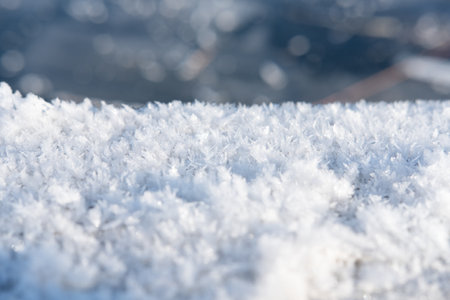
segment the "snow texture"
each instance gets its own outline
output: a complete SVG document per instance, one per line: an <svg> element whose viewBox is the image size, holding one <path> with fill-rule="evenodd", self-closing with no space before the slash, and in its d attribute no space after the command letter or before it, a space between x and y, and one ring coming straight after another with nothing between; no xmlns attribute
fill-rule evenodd
<svg viewBox="0 0 450 300"><path fill-rule="evenodd" d="M192 103L149 104L141 110L104 104L95 108L88 99L80 104L57 100L48 103L34 95L22 96L3 82L0 91L0 299L378 299L447 299L450 294L450 102L414 102L313 105L288 103L282 105L244 106Z"/></svg>

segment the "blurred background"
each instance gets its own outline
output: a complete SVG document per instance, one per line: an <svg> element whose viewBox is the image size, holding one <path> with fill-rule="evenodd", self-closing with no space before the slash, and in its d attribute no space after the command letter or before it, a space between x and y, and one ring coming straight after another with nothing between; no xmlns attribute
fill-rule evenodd
<svg viewBox="0 0 450 300"><path fill-rule="evenodd" d="M227 102L248 104L268 102L301 101L320 103L335 101L353 101L364 98L370 101L414 99L450 99L450 62L446 59L450 51L450 0L200 0L0 0L0 81L5 81L23 93L32 92L48 99L57 97L78 101L85 97L137 104L152 101L166 102L175 99L186 101L198 100L218 103Z"/></svg>

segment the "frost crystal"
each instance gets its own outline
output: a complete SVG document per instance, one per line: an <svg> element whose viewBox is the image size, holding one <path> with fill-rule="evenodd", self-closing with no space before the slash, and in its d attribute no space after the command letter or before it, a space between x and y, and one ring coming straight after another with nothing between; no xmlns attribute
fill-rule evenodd
<svg viewBox="0 0 450 300"><path fill-rule="evenodd" d="M445 299L450 293L450 140L449 136L450 102L411 102L316 106L292 103L246 107L230 105L217 106L198 103L151 104L139 110L103 104L97 109L87 100L80 104L55 100L51 104L33 95L23 97L3 83L0 92L0 299L388 299Z"/></svg>

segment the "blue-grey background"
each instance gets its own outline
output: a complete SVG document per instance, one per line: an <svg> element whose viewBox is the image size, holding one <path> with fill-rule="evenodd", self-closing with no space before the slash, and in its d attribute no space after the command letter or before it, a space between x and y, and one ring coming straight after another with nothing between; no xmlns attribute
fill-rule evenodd
<svg viewBox="0 0 450 300"><path fill-rule="evenodd" d="M58 97L77 100L87 97L132 103L143 103L149 101L191 100L196 99L213 102L236 102L248 104L265 102L294 101L315 102L388 68L405 57L424 54L435 56L443 67L439 72L446 73L446 48L437 55L432 50L446 43L450 38L450 1L445 0L295 0L38 0L0 0L0 81L5 81L23 93L34 92L48 99ZM361 95L369 100L430 99L449 98L450 84L445 80L414 76L387 88ZM374 79L370 84L378 85Z"/></svg>

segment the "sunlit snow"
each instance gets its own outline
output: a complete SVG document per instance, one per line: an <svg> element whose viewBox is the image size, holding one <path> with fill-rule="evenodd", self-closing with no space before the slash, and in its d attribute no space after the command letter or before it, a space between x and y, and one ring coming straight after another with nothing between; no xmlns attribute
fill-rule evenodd
<svg viewBox="0 0 450 300"><path fill-rule="evenodd" d="M0 87L0 299L356 299L446 299L450 293L450 102L359 103L352 105L332 104L328 105L292 104L256 106L214 105L198 103L150 104L140 109L103 104L98 109L88 100L80 104L56 100L49 103L33 95L24 97L3 83Z"/></svg>

